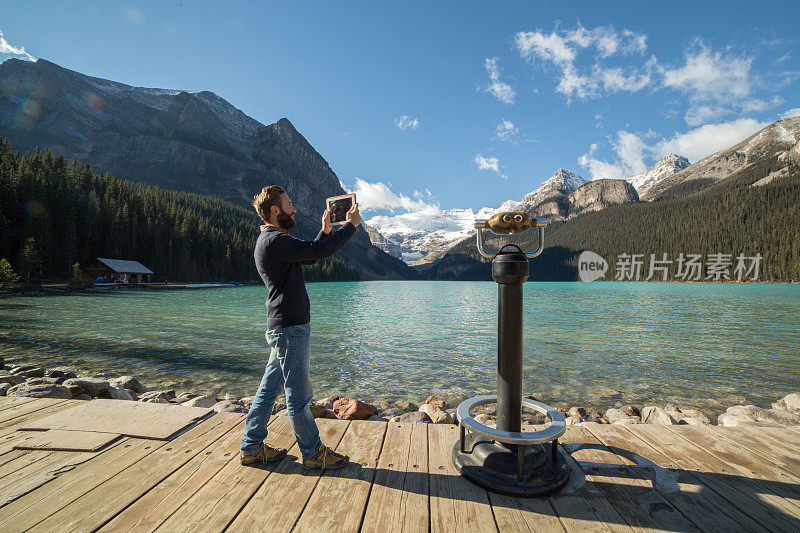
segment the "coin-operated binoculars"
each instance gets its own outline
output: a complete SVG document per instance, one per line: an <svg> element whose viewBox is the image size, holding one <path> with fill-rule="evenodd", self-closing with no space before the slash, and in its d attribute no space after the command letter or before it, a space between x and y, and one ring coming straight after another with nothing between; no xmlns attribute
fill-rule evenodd
<svg viewBox="0 0 800 533"><path fill-rule="evenodd" d="M456 408L461 437L453 448L453 462L462 475L483 488L508 495L528 497L543 495L559 489L568 481L569 467L563 452L558 450L558 438L565 432L566 424L563 415L557 410L540 402L522 398L522 368L523 284L529 277L529 260L541 254L544 246L544 229L548 223L547 219L533 219L523 212L504 212L495 215L487 220L475 220L478 250L484 257L492 258L492 276L498 285L498 340L497 395L477 396L464 401ZM533 228L538 230L538 249L527 253L514 244L505 244L495 255L484 251L482 232L487 228L495 234L506 235L525 232ZM552 423L543 430L531 432L521 432L522 405L547 415ZM475 406L497 403L496 429L476 421L469 413Z"/></svg>

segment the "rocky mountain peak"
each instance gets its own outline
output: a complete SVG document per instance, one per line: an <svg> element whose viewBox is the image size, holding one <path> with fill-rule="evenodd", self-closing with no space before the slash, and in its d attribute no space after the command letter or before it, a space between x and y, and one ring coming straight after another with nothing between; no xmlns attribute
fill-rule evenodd
<svg viewBox="0 0 800 533"><path fill-rule="evenodd" d="M552 177L547 180L537 189L523 197L522 203L529 205L537 203L553 193L569 194L588 182L577 174L567 169L560 168L554 172Z"/></svg>
<svg viewBox="0 0 800 533"><path fill-rule="evenodd" d="M685 157L674 153L670 153L665 156L652 167L645 172L626 179L634 187L640 196L647 192L653 186L670 176L690 166L689 160Z"/></svg>

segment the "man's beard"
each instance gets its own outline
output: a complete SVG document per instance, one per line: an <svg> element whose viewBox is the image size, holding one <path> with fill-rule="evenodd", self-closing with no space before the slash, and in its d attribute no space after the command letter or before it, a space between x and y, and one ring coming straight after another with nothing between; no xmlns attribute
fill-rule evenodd
<svg viewBox="0 0 800 533"><path fill-rule="evenodd" d="M295 227L296 223L292 216L285 212L286 211L281 210L281 212L277 218L277 222L279 227L285 230L288 230Z"/></svg>

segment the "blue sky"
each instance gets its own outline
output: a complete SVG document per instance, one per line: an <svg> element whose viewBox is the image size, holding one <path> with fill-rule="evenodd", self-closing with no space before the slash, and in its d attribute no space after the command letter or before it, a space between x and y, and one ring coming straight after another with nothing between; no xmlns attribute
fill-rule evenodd
<svg viewBox="0 0 800 533"><path fill-rule="evenodd" d="M588 178L627 177L642 171L670 151L687 156L691 162L734 143L785 114L800 114L800 2L552 2L496 3L269 2L45 2L5 0L0 7L0 57L42 57L78 72L140 86L212 90L265 125L287 116L325 158L346 186L359 191L362 205L376 212L496 206L532 191L561 166Z"/></svg>

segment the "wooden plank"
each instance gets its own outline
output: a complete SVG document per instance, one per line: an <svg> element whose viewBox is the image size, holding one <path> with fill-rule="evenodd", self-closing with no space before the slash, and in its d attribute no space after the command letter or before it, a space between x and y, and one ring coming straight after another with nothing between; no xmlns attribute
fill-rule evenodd
<svg viewBox="0 0 800 533"><path fill-rule="evenodd" d="M470 531L498 531L489 500L485 490L476 486L461 476L452 461L452 450L459 437L458 426L450 424L433 424L428 427L431 532Z"/></svg>
<svg viewBox="0 0 800 533"><path fill-rule="evenodd" d="M655 490L650 482L636 475L630 466L634 463L625 457L612 453L587 429L583 427L572 428L573 437L580 440L582 446L571 453L572 457L579 461L587 479L594 482L630 526L635 530L660 530L699 531L698 527L671 504L660 493Z"/></svg>
<svg viewBox="0 0 800 533"><path fill-rule="evenodd" d="M35 398L28 397L2 396L0 399L0 411L1 411L35 400Z"/></svg>
<svg viewBox="0 0 800 533"><path fill-rule="evenodd" d="M295 460L289 457L279 463L267 480L241 510L229 527L229 531L290 531L296 524L321 476L321 470L304 471L301 466L299 450L295 444L289 451ZM337 420L317 419L322 442L333 449L337 449L350 422ZM274 502L280 502L279 506Z"/></svg>
<svg viewBox="0 0 800 533"><path fill-rule="evenodd" d="M587 428L610 449L619 455L623 455L635 463L631 468L644 479L648 479L661 494L686 516L692 517L692 521L705 530L719 529L728 531L756 529L764 527L774 530L782 523L763 511L760 504L709 473L693 472L685 467L686 462L692 462L685 449L670 446L664 447L664 453L641 439L628 427L596 424ZM683 459L682 465L672 457L679 457Z"/></svg>
<svg viewBox="0 0 800 533"><path fill-rule="evenodd" d="M238 459L241 439L243 435L243 426L235 429L238 438L237 442L231 442L227 449L215 450L215 453L225 453L229 460L223 467L181 505L177 510L158 526L158 530L171 531L223 531L240 510L270 475L276 464L256 467L241 466ZM284 448L290 447L295 439L291 431L288 416L280 416L271 424L270 441L274 446Z"/></svg>
<svg viewBox="0 0 800 533"><path fill-rule="evenodd" d="M330 531L334 530L351 531L358 530L364 514L382 447L387 423L357 420L350 423L337 449L350 456L350 463L342 469L324 473L309 499L306 507L295 526L298 531Z"/></svg>
<svg viewBox="0 0 800 533"><path fill-rule="evenodd" d="M182 505L226 465L231 461L230 449L239 446L242 436L240 429L237 425L225 434L222 438L204 452L197 455L175 472L141 497L102 527L100 531L153 531ZM287 418L279 415L270 421L270 437L274 436L280 428L274 422L279 418Z"/></svg>
<svg viewBox="0 0 800 533"><path fill-rule="evenodd" d="M37 398L30 401L17 404L10 407L0 412L0 425L4 424L17 418L67 401L62 399L51 399Z"/></svg>
<svg viewBox="0 0 800 533"><path fill-rule="evenodd" d="M165 440L201 419L211 414L211 409L168 404L163 404L117 400L96 399L65 411L57 416L50 416L26 425L19 429L28 430L61 429L79 431L92 431L121 434L134 437Z"/></svg>
<svg viewBox="0 0 800 533"><path fill-rule="evenodd" d="M28 464L11 475L0 479L0 507L11 502L57 477L94 457L94 453L88 452L31 452L35 453L44 453L48 455L40 460Z"/></svg>
<svg viewBox="0 0 800 533"><path fill-rule="evenodd" d="M766 492L778 495L791 500L794 505L800 507L800 477L787 470L777 461L773 461L756 453L749 447L738 443L730 438L725 431L717 431L712 427L702 426L666 426L669 430L678 435L685 438L697 446L729 464L729 471L734 468L745 476L761 480Z"/></svg>
<svg viewBox="0 0 800 533"><path fill-rule="evenodd" d="M106 499L117 501L121 495L104 489L117 487L113 480L118 478L129 484L144 475L151 474L144 459L156 451L171 455L174 451L173 461L179 462L184 460L180 453L188 455L197 447L207 444L210 437L229 430L240 421L240 417L220 414L205 421L170 442L126 438L99 453L95 459L45 485L0 509L0 531L25 531L51 516L66 517L74 516L65 508L75 503L78 517L83 513L88 515L101 508ZM101 511L102 523L116 514L109 512L107 517ZM63 523L54 529L62 530L68 528ZM164 452L167 447L170 451Z"/></svg>
<svg viewBox="0 0 800 533"><path fill-rule="evenodd" d="M60 430L51 430L43 432L21 432L23 436L14 445L14 449L27 450L75 451L98 451L123 435L118 434Z"/></svg>
<svg viewBox="0 0 800 533"><path fill-rule="evenodd" d="M626 428L637 439L660 451L671 460L676 467L688 472L704 485L709 487L742 512L751 517L764 527L774 530L781 530L792 526L791 522L785 518L794 514L799 510L786 500L770 493L769 489L750 476L750 472L744 469L738 472L742 475L735 475L737 471L735 466L720 460L682 437L655 425L644 424L631 426Z"/></svg>
<svg viewBox="0 0 800 533"><path fill-rule="evenodd" d="M546 498L515 498L489 492L488 494L497 526L500 531L556 532L565 530L555 511Z"/></svg>
<svg viewBox="0 0 800 533"><path fill-rule="evenodd" d="M31 422L56 413L61 412L84 402L80 400L49 400L50 403L45 407L30 413L0 423L0 435L5 435L12 432L17 431L19 427Z"/></svg>
<svg viewBox="0 0 800 533"><path fill-rule="evenodd" d="M30 434L30 432L18 432L17 428L33 420L59 412L66 410L77 404L81 400L67 400L62 402L29 414L19 417L0 425L0 457L13 450L15 442L25 436Z"/></svg>
<svg viewBox="0 0 800 533"><path fill-rule="evenodd" d="M16 454L7 454L9 460L4 461L0 469L0 481L22 469L38 462L47 461L52 455L45 451L21 451Z"/></svg>
<svg viewBox="0 0 800 533"><path fill-rule="evenodd" d="M757 427L751 428L734 427L730 428L715 428L719 432L723 432L728 437L774 463L776 457L780 459L781 465L795 475L800 475L800 453L798 449L800 445L800 438L796 438L784 428L775 427L765 428Z"/></svg>
<svg viewBox="0 0 800 533"><path fill-rule="evenodd" d="M244 419L243 415L218 414L218 416L227 418L231 424L221 424L216 428L190 440L179 438L172 442L166 444L143 458L131 467L119 473L68 505L35 526L31 531L81 531L94 530L100 527L182 466L214 443L234 427L241 424Z"/></svg>
<svg viewBox="0 0 800 533"><path fill-rule="evenodd" d="M429 524L428 499L428 459L427 424L389 423L379 461L362 526L361 532L406 531L427 533Z"/></svg>

